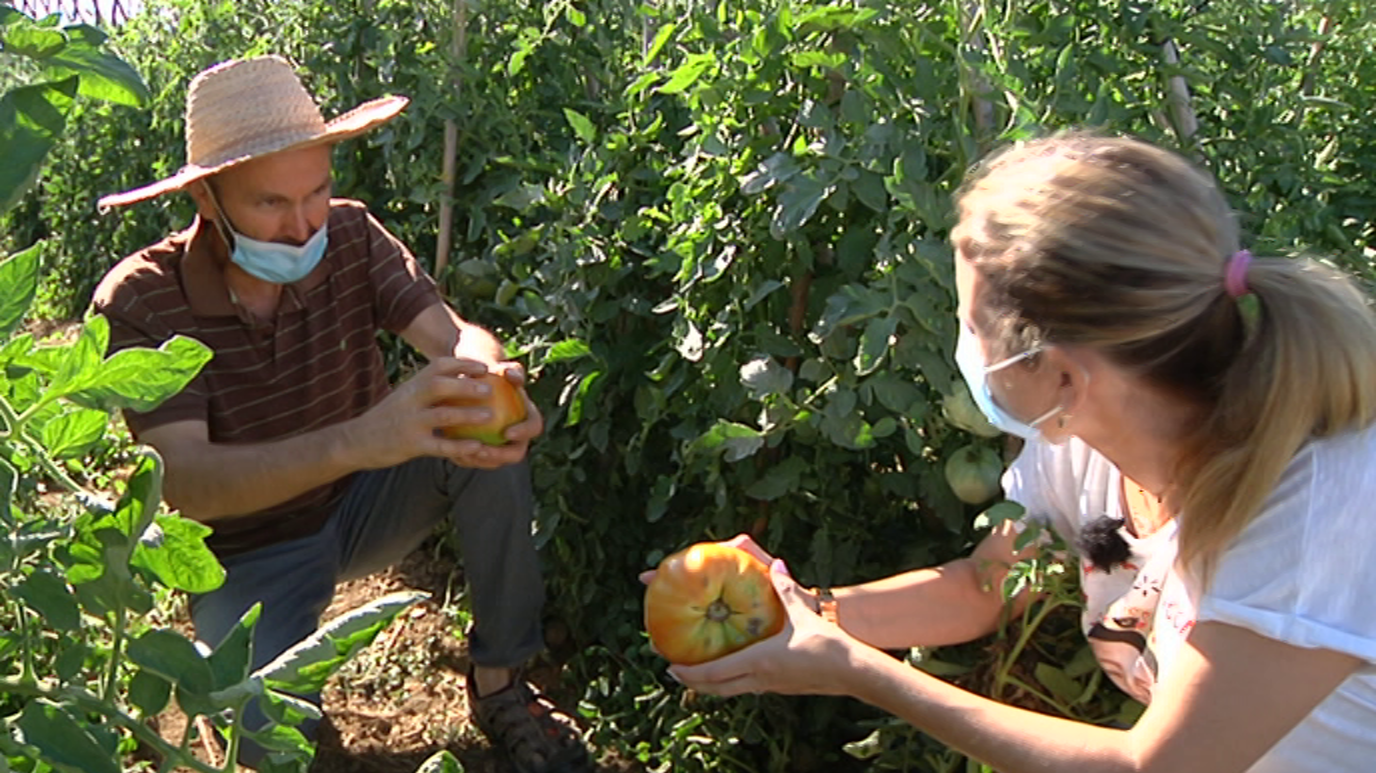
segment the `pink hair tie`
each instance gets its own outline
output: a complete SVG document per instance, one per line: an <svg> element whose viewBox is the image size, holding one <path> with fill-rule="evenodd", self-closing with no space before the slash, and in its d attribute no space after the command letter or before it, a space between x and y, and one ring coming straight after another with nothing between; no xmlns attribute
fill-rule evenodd
<svg viewBox="0 0 1376 773"><path fill-rule="evenodd" d="M1253 256L1247 249L1236 251L1229 259L1225 267L1224 287L1227 294L1233 298L1240 298L1250 293L1246 280L1247 272Z"/></svg>

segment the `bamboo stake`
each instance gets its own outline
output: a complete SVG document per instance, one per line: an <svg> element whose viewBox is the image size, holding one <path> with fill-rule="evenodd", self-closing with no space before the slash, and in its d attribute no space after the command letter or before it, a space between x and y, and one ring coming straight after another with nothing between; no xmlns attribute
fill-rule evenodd
<svg viewBox="0 0 1376 773"><path fill-rule="evenodd" d="M456 175L458 132L457 122L451 118L445 121L443 157L441 179L442 188L439 217L439 227L436 250L435 273L437 278L441 278L447 266L452 242L453 212L453 192ZM454 0L454 34L450 45L455 74L453 84L453 96L456 102L461 92L461 76L459 68L464 60L466 51L467 0Z"/></svg>
<svg viewBox="0 0 1376 773"><path fill-rule="evenodd" d="M1177 74L1169 76L1167 83L1167 102L1171 113L1172 123L1179 142L1183 145L1190 144L1198 130L1198 120L1191 103L1191 96L1187 82L1182 75ZM1178 49L1172 39L1167 39L1163 45L1163 58L1168 66L1175 67L1180 62Z"/></svg>
<svg viewBox="0 0 1376 773"><path fill-rule="evenodd" d="M962 64L962 78L971 97L971 106L974 120L976 145L982 153L994 132L994 107L988 96L992 88L987 78L981 73L971 71ZM980 0L965 0L961 5L965 42L973 50L982 54L989 48L985 25L987 21L985 17L986 10Z"/></svg>

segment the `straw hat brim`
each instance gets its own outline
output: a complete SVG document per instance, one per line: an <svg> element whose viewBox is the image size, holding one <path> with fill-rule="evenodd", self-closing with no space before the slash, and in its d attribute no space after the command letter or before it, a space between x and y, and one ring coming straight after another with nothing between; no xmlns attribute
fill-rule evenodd
<svg viewBox="0 0 1376 773"><path fill-rule="evenodd" d="M102 209L130 204L183 189L192 183L253 159L284 151L340 142L361 134L393 118L403 110L409 101L405 96L390 96L366 102L328 122L321 133L313 137L268 150L230 159L214 166L186 165L173 175L148 185L120 193L105 196L98 200L98 207Z"/></svg>

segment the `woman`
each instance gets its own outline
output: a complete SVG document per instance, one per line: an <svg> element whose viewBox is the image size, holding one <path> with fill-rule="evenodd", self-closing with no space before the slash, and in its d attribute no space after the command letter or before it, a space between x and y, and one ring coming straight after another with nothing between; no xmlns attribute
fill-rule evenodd
<svg viewBox="0 0 1376 773"><path fill-rule="evenodd" d="M1367 770L1376 756L1376 560L1376 428L1376 324L1363 296L1341 275L1314 262L1254 258L1240 248L1235 220L1212 181L1176 155L1135 140L1072 135L1032 142L997 155L973 176L959 196L959 222L953 233L962 331L956 360L979 403L992 422L1029 440L1004 479L1007 495L1068 540L1097 551L1084 568L1091 640L1111 677L1149 707L1131 730L1101 728L999 704L956 688L887 656L879 649L960 642L993 631L1000 611L999 581L1015 556L1015 527L999 528L967 559L834 592L835 625L818 614L817 594L795 585L778 559L771 572L791 618L783 633L715 662L670 670L688 687L722 696L753 692L847 694L893 713L943 742L1002 771L1232 771L1275 772Z"/></svg>

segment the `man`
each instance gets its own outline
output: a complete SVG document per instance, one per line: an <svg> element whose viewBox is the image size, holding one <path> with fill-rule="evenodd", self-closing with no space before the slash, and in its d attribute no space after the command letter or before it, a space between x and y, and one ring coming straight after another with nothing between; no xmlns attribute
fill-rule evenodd
<svg viewBox="0 0 1376 773"><path fill-rule="evenodd" d="M315 630L338 581L379 570L409 553L445 518L459 533L474 613L468 686L472 714L494 744L505 749L521 773L584 769L588 757L573 722L521 678L521 665L542 648L543 586L532 537L527 445L542 431L542 417L526 397L528 419L507 429L502 447L444 437L437 429L488 419L487 409L448 407L442 401L487 393L477 376L494 371L519 384L524 375L491 334L454 313L412 255L357 202L331 199L330 147L395 117L408 101L400 96L374 100L326 123L288 63L279 57L224 62L198 75L189 86L186 111L187 165L169 179L100 200L101 208L129 204L181 189L192 195L198 215L190 228L124 259L100 283L93 306L111 321L111 347L155 346L177 333L196 338L214 350L213 359L187 388L150 413L125 413L134 436L157 449L166 461L165 496L172 506L215 529L208 542L228 571L224 587L191 601L197 637L215 646L253 603L264 603L255 634L254 666L260 666ZM379 328L395 332L430 360L426 367L392 390L375 337ZM261 760L262 749L252 748L244 762Z"/></svg>

